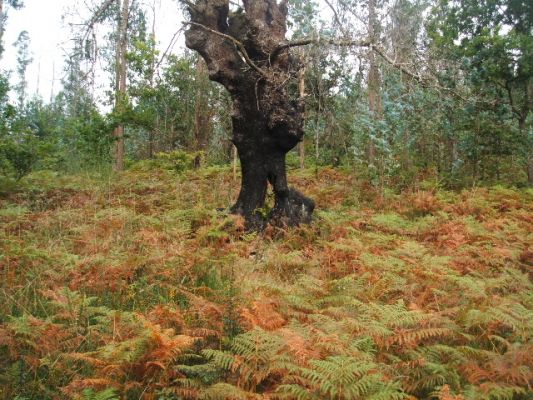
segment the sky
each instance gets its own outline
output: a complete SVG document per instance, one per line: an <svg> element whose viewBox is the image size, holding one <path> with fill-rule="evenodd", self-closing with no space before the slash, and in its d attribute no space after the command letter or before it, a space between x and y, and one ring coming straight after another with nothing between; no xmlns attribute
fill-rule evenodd
<svg viewBox="0 0 533 400"><path fill-rule="evenodd" d="M30 50L33 61L27 70L28 96L40 95L46 102L61 89L61 79L64 73L64 59L68 55L72 42L72 36L69 24L87 21L90 15L88 5L92 4L93 10L105 0L24 0L24 7L18 10L7 9L8 14L4 42L5 51L0 62L0 71L11 71L11 86L16 85L16 50L13 45L22 30L28 31L30 39ZM177 31L183 27L183 17L178 7L177 0L135 0L155 9L156 23L156 38L161 55L167 49ZM102 71L97 90L102 92L109 87L108 77ZM325 18L331 17L331 13L325 2L319 1L320 14ZM184 47L184 39L182 34L174 47L174 53L181 51ZM147 16L150 26L153 16L151 12ZM15 95L12 91L11 96L14 101Z"/></svg>
<svg viewBox="0 0 533 400"><path fill-rule="evenodd" d="M11 70L11 81L12 87L16 82L16 50L12 45L22 30L28 31L30 39L30 50L33 61L27 71L29 95L38 94L46 101L50 99L52 92L56 94L60 89L65 57L71 45L71 37L69 23L83 21L88 17L86 3L90 4L91 0L24 0L25 7L19 10L8 10L8 17L4 39L5 52L0 62L0 70ZM156 38L159 43L159 48L163 51L167 48L174 34L182 25L182 19L176 0L143 0L149 5L155 4L156 20ZM96 4L104 0L92 0Z"/></svg>

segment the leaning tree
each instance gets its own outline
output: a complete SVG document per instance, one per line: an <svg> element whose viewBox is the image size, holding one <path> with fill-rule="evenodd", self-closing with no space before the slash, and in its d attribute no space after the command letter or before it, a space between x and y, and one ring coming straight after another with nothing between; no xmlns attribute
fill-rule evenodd
<svg viewBox="0 0 533 400"><path fill-rule="evenodd" d="M230 6L230 0L182 0L186 5L190 14L188 29L185 34L187 47L198 52L206 62L210 79L223 85L229 92L233 101L232 110L233 133L232 140L237 149L241 164L242 178L240 195L230 211L245 217L249 229L261 229L266 223L260 211L264 208L268 184L272 186L275 198L275 203L267 218L273 224L294 225L310 222L315 203L294 189L288 187L285 160L285 155L303 139L303 122L304 98L298 98L298 90L291 90L290 83L298 74L299 62L289 51L291 45L285 38L287 27L287 0L242 0L242 6Z"/></svg>

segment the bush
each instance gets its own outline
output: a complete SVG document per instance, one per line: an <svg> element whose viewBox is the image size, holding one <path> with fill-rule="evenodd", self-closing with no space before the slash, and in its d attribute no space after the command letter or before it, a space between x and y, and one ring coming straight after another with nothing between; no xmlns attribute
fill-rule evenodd
<svg viewBox="0 0 533 400"><path fill-rule="evenodd" d="M20 144L12 142L9 142L0 144L0 170L2 175L15 178L18 181L24 176L30 173L36 161L35 153L32 150L27 144Z"/></svg>
<svg viewBox="0 0 533 400"><path fill-rule="evenodd" d="M195 153L190 153L180 150L176 150L168 153L161 152L156 154L154 159L144 160L137 162L132 166L132 170L137 171L148 171L154 169L160 169L173 171L180 173L190 169L194 166L198 157L203 158L203 154L199 152Z"/></svg>

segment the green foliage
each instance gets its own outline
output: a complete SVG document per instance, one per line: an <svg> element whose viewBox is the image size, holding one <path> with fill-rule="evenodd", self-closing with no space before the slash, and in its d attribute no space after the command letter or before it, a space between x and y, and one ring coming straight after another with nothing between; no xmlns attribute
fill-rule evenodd
<svg viewBox="0 0 533 400"><path fill-rule="evenodd" d="M295 374L309 382L307 391L302 390L305 386L296 384L282 385L277 391L290 395L294 395L298 399L358 399L362 398L369 399L387 398L392 399L403 399L407 397L401 390L398 384L387 384L382 381L382 377L373 371L378 366L369 361L343 356L333 356L323 360L310 360L310 368L303 368ZM289 381L296 378L292 376Z"/></svg>
<svg viewBox="0 0 533 400"><path fill-rule="evenodd" d="M429 34L438 52L444 56L454 61L467 79L466 84L470 86L475 98L471 98L468 105L468 112L476 114L476 119L466 124L465 128L471 131L468 145L471 156L478 160L488 153L497 157L512 154L519 156L526 165L530 165L532 144L531 139L531 123L530 119L531 103L527 94L533 81L533 40L531 34L533 27L532 8L528 1L469 1L455 3L443 0L434 7L429 23ZM443 80L452 78L443 74ZM453 81L448 83L457 86Z"/></svg>
<svg viewBox="0 0 533 400"><path fill-rule="evenodd" d="M118 400L119 398L116 394L115 390L111 388L96 392L95 391L91 389L87 389L83 391L83 395L82 399L85 400Z"/></svg>
<svg viewBox="0 0 533 400"><path fill-rule="evenodd" d="M5 142L0 145L0 170L4 176L13 176L16 180L20 180L24 176L31 172L32 168L36 161L36 156L29 145L19 144L12 142Z"/></svg>
<svg viewBox="0 0 533 400"><path fill-rule="evenodd" d="M194 167L194 162L197 157L201 157L201 153L190 153L180 150L176 150L168 153L161 152L156 154L153 159L140 161L133 165L132 169L136 171L147 171L160 169L172 171L177 173L181 173Z"/></svg>

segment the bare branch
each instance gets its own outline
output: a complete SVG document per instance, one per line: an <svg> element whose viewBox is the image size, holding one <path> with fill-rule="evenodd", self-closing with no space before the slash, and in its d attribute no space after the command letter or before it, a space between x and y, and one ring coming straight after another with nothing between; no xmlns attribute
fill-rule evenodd
<svg viewBox="0 0 533 400"><path fill-rule="evenodd" d="M404 73L408 76L422 83L423 79L418 75L410 71L401 64L393 60L388 56L386 54L384 50L373 44L372 45L371 43L370 48L386 61L388 63L392 66L398 69Z"/></svg>
<svg viewBox="0 0 533 400"><path fill-rule="evenodd" d="M161 56L154 69L158 69L161 64L167 56L174 46L177 38L180 33L183 29L184 28L181 28L175 32L168 46Z"/></svg>
<svg viewBox="0 0 533 400"><path fill-rule="evenodd" d="M270 56L272 62L283 50L294 47L305 46L311 44L323 44L335 46L358 47L368 47L382 58L386 62L393 67L399 70L417 82L424 87L431 87L435 89L448 92L466 102L466 99L459 93L450 88L443 87L437 83L430 83L423 77L411 71L403 65L390 58L386 53L385 50L367 40L352 40L348 39L344 40L337 40L330 38L309 38L292 41L282 44L276 48Z"/></svg>
<svg viewBox="0 0 533 400"><path fill-rule="evenodd" d="M438 90L447 92L460 99L466 102L468 100L459 93L453 89L442 86L437 82L429 82L429 80L413 72L408 69L403 65L393 60L387 55L383 49L371 44L371 49L375 52L384 60L393 67L399 70L414 80L423 87L428 88L432 88Z"/></svg>
<svg viewBox="0 0 533 400"><path fill-rule="evenodd" d="M115 0L106 0L96 11L91 18L85 25L87 25L88 29L92 29L94 26L99 20L105 11L112 5Z"/></svg>
<svg viewBox="0 0 533 400"><path fill-rule="evenodd" d="M337 40L330 38L316 37L318 38L308 38L291 41L284 43L280 45L270 54L269 58L272 63L280 54L283 50L294 47L298 47L305 46L311 44L323 44L335 46L358 47L370 47L371 45L370 41L366 40Z"/></svg>
<svg viewBox="0 0 533 400"><path fill-rule="evenodd" d="M343 25L340 20L339 16L336 9L334 7L329 0L325 0L326 3L332 11L334 15L334 18L338 25L339 25L339 29L342 31L343 35L347 37L349 36L347 32L345 30Z"/></svg>
<svg viewBox="0 0 533 400"><path fill-rule="evenodd" d="M209 32L229 40L235 45L243 57L246 63L257 72L264 77L268 77L268 74L254 63L249 56L242 42L231 36L215 30L208 27L204 25L194 22L186 22L185 24L199 27Z"/></svg>

